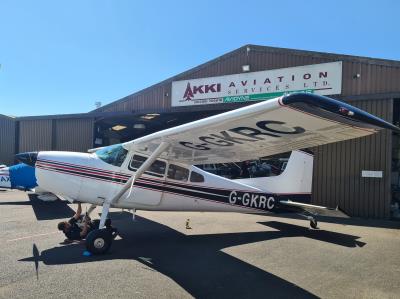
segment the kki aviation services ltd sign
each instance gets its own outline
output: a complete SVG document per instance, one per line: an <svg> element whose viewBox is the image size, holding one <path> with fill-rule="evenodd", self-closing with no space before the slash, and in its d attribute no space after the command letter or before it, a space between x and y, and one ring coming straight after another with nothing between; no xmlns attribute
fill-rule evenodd
<svg viewBox="0 0 400 299"><path fill-rule="evenodd" d="M293 92L309 92L321 95L341 94L342 76L342 61L337 62L318 64L263 71L205 78L172 82L172 106L183 106L213 104L257 101L266 100Z"/></svg>

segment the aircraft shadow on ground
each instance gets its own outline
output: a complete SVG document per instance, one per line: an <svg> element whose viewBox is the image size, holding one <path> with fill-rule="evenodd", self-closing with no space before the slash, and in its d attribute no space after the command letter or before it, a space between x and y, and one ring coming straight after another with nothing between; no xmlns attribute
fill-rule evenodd
<svg viewBox="0 0 400 299"><path fill-rule="evenodd" d="M28 194L29 201L16 201L0 202L0 206L5 205L31 206L34 212L36 217L38 221L44 220L63 219L72 217L76 213L73 209L69 207L68 202L63 200L58 200L49 202L45 202L37 198L36 194Z"/></svg>
<svg viewBox="0 0 400 299"><path fill-rule="evenodd" d="M114 225L119 228L122 239L115 240L110 253L100 256L83 257L82 254L85 248L83 244L72 244L44 250L39 254L35 251L30 257L19 260L35 262L36 267L39 262L49 265L69 264L93 262L104 260L121 259L137 260L143 264L144 270L155 270L171 278L193 296L197 298L211 297L226 298L238 298L249 297L254 298L279 297L309 298L315 296L307 291L283 279L225 253L220 250L228 247L281 238L302 236L316 240L332 243L340 246L351 247L361 246L366 244L356 240L360 237L320 230L314 231L294 225L272 221L261 223L279 230L277 231L268 231L233 233L197 235L187 235L156 222L137 216L135 223L131 223L130 214L125 217L112 217Z"/></svg>
<svg viewBox="0 0 400 299"><path fill-rule="evenodd" d="M63 219L72 217L76 212L71 208L69 206L67 201L59 200L49 202L45 202L37 198L36 194L28 194L31 204L37 220L44 220Z"/></svg>
<svg viewBox="0 0 400 299"><path fill-rule="evenodd" d="M400 221L383 219L371 219L373 218L368 219L364 218L350 217L346 218L322 216L317 216L316 218L321 225L324 225L321 223L332 223L337 224L357 226L366 227L373 227L393 229L400 229ZM270 216L281 218L290 218L304 220L304 217L293 213L284 213L280 214L275 214Z"/></svg>

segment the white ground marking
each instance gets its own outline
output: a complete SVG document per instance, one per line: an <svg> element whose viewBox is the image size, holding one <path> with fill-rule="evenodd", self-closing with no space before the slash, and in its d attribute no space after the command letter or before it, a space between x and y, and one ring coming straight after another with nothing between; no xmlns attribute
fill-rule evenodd
<svg viewBox="0 0 400 299"><path fill-rule="evenodd" d="M60 232L56 231L54 232L46 233L42 234L32 235L18 238L9 240L5 241L7 242L12 242L21 240L28 239L36 237L45 236L55 234Z"/></svg>

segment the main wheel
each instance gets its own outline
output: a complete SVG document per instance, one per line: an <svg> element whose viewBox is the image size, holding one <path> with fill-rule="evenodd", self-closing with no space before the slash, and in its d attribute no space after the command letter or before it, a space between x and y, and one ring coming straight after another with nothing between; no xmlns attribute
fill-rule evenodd
<svg viewBox="0 0 400 299"><path fill-rule="evenodd" d="M316 220L315 219L311 219L310 222L310 224L311 228L316 229L318 228L317 224L318 224Z"/></svg>
<svg viewBox="0 0 400 299"><path fill-rule="evenodd" d="M106 253L109 249L112 243L113 239L112 235L109 229L95 229L89 233L86 239L86 246L87 250L93 254L102 254Z"/></svg>

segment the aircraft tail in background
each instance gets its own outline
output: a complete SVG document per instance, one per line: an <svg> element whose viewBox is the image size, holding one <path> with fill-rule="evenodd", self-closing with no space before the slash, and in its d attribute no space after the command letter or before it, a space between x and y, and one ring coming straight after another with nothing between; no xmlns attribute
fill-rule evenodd
<svg viewBox="0 0 400 299"><path fill-rule="evenodd" d="M234 180L270 193L285 194L302 194L310 196L312 188L313 162L313 155L305 152L296 150L292 152L286 167L284 171L279 176L263 177Z"/></svg>

